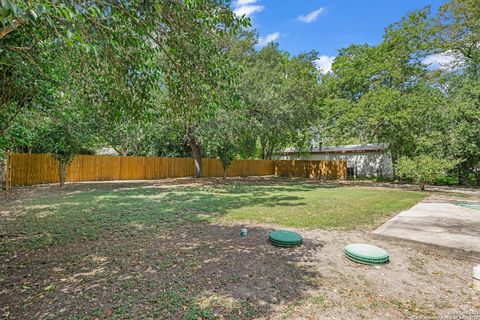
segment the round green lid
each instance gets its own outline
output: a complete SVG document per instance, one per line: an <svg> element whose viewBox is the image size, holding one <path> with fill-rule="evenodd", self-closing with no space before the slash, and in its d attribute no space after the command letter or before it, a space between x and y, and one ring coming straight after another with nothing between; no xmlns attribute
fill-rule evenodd
<svg viewBox="0 0 480 320"><path fill-rule="evenodd" d="M278 247L289 248L296 247L302 244L301 242L297 244L284 244L271 241L270 242L271 244Z"/></svg>
<svg viewBox="0 0 480 320"><path fill-rule="evenodd" d="M302 242L302 239L294 241L290 241L285 239L281 240L278 239L278 236L276 239L275 237L273 238L269 236L269 240L272 242L276 242L286 244L298 244Z"/></svg>
<svg viewBox="0 0 480 320"><path fill-rule="evenodd" d="M478 202L472 202L462 201L459 201L455 202L456 205L471 209L475 209L480 210L480 203Z"/></svg>
<svg viewBox="0 0 480 320"><path fill-rule="evenodd" d="M389 255L387 251L381 248L372 245L359 243L351 244L345 246L345 254L348 258L357 262L368 264L381 264L389 262Z"/></svg>
<svg viewBox="0 0 480 320"><path fill-rule="evenodd" d="M273 231L269 233L269 239L272 244L279 246L294 246L298 245L302 243L302 237L297 233L289 231L283 230L279 230L277 231Z"/></svg>

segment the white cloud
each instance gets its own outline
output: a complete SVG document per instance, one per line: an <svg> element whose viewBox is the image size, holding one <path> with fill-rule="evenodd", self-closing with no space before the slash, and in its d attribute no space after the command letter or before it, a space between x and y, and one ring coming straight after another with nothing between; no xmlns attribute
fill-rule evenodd
<svg viewBox="0 0 480 320"><path fill-rule="evenodd" d="M260 37L258 42L258 46L262 47L268 44L268 43L273 42L279 39L280 35L280 33L279 32L276 32L269 34L264 37Z"/></svg>
<svg viewBox="0 0 480 320"><path fill-rule="evenodd" d="M314 63L315 65L322 74L323 74L327 73L331 71L332 65L335 59L335 57L333 56L327 56L323 55L314 61Z"/></svg>
<svg viewBox="0 0 480 320"><path fill-rule="evenodd" d="M444 70L451 69L455 69L461 63L461 59L457 56L451 51L446 51L446 52L435 54L425 57L421 62L433 69L440 69Z"/></svg>
<svg viewBox="0 0 480 320"><path fill-rule="evenodd" d="M256 0L238 0L234 2L235 6L237 7L249 4L255 3L258 1Z"/></svg>
<svg viewBox="0 0 480 320"><path fill-rule="evenodd" d="M234 2L236 8L234 9L234 13L239 17L244 15L248 17L252 15L253 13L260 12L264 10L264 6L257 4L257 0L239 0Z"/></svg>
<svg viewBox="0 0 480 320"><path fill-rule="evenodd" d="M313 11L304 16L302 15L298 16L298 19L303 22L308 23L314 22L318 17L321 14L325 12L325 8L320 8L318 9Z"/></svg>

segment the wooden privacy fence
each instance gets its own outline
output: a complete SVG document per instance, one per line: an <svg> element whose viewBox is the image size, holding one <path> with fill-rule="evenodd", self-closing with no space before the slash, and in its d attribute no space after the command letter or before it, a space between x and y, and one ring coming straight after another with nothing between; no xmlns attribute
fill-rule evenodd
<svg viewBox="0 0 480 320"><path fill-rule="evenodd" d="M175 158L124 156L105 156L77 155L67 169L66 182L91 181L127 180L147 180L194 176L195 170L193 158ZM322 177L330 179L346 179L346 161L309 161L287 160L235 160L227 172L227 176L231 177L240 176L264 176L271 175L318 178ZM9 155L9 166L7 174L12 186L25 185L30 185L59 182L58 163L50 154L26 154L14 153ZM223 177L223 168L219 159L203 159L203 177Z"/></svg>
<svg viewBox="0 0 480 320"><path fill-rule="evenodd" d="M299 160L275 160L275 175L286 177L297 177L321 179L338 180L345 180L347 176L347 165L346 161L339 161Z"/></svg>

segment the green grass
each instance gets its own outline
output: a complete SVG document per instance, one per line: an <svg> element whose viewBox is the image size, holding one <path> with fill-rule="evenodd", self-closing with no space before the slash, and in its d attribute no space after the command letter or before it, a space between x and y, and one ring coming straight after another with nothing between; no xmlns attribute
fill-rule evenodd
<svg viewBox="0 0 480 320"><path fill-rule="evenodd" d="M6 235L1 241L3 250L11 251L16 247L40 248L47 245L94 239L112 232L121 232L123 236L134 236L138 233L192 221L217 221L221 222L246 221L277 224L291 227L352 229L361 226L370 225L384 217L407 208L421 200L425 195L421 193L381 189L373 189L358 187L333 187L297 182L273 184L261 185L232 184L213 186L173 186L155 187L147 185L121 189L97 189L99 190L55 194L24 201L16 211L18 216L14 221L2 222Z"/></svg>
<svg viewBox="0 0 480 320"><path fill-rule="evenodd" d="M282 204L267 206L257 204L246 207L232 209L225 217L226 220L240 220L264 223L270 223L293 227L332 229L330 228L351 229L373 224L378 220L391 214L409 208L424 198L422 193L380 189L372 189L357 187L340 187L336 188L319 188L284 191L280 190L266 193L267 196L275 194L291 201Z"/></svg>

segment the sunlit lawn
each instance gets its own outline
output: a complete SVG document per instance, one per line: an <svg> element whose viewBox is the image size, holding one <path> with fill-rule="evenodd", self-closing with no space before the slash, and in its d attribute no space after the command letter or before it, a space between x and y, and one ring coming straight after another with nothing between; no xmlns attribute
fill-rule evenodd
<svg viewBox="0 0 480 320"><path fill-rule="evenodd" d="M223 219L228 220L241 220L264 223L271 223L292 227L330 229L334 228L345 229L353 229L374 223L385 217L408 208L412 206L424 198L422 193L380 189L372 189L357 187L344 187L324 188L316 186L303 185L296 187L264 188L266 197L280 197L284 200L274 203L254 203L250 205L229 210Z"/></svg>
<svg viewBox="0 0 480 320"><path fill-rule="evenodd" d="M158 186L150 185L116 189L111 188L69 193L59 193L24 201L17 210L17 218L8 222L3 222L6 233L4 251L19 246L36 248L51 244L72 242L83 239L95 239L104 234L115 232L134 233L141 229L145 232L190 221L208 221L219 222L244 221L276 224L291 227L297 227L329 229L333 228L348 229L370 225L385 217L414 205L424 197L423 193L382 189L373 189L358 187L340 187L298 182L273 184L223 184L212 186Z"/></svg>

